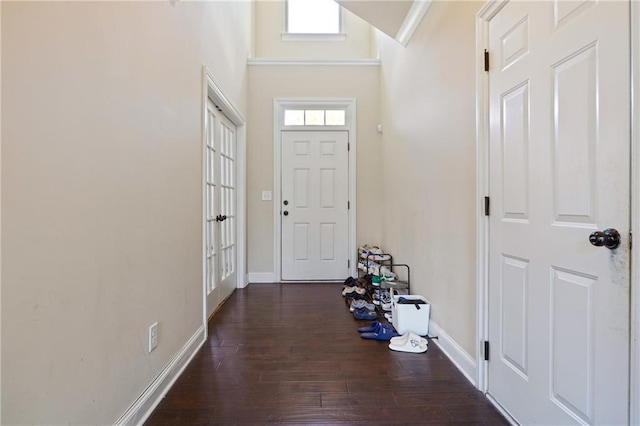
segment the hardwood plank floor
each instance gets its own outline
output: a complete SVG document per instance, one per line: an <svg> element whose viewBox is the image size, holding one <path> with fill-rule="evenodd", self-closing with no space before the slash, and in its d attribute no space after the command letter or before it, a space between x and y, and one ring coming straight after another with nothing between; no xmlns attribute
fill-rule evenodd
<svg viewBox="0 0 640 426"><path fill-rule="evenodd" d="M370 322L354 320L340 293L342 285L329 283L306 284L254 284L235 292L210 320L208 340L148 420L145 425L181 425L286 423L293 424L365 424L370 425L433 424L504 425L508 424L481 393L474 388L432 342L426 354L397 353L388 349L388 343L361 339L356 329Z"/></svg>

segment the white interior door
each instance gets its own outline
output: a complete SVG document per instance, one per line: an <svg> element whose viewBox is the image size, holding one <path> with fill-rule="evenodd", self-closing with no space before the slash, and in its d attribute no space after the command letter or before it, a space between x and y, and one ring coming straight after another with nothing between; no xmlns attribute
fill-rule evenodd
<svg viewBox="0 0 640 426"><path fill-rule="evenodd" d="M283 280L336 280L343 279L349 274L348 261L348 131L283 131L281 144L282 184L281 228L282 232L282 264L281 275Z"/></svg>
<svg viewBox="0 0 640 426"><path fill-rule="evenodd" d="M520 424L628 424L629 354L629 154L630 148L629 3L621 1L579 1L515 2L508 3L490 22L490 192L491 198L489 272L489 327L490 351L488 391ZM592 246L588 240L591 232L615 227L622 236L622 244L616 249Z"/></svg>
<svg viewBox="0 0 640 426"><path fill-rule="evenodd" d="M236 128L224 114L220 113L211 100L208 99L206 121L205 174L205 279L207 290L207 314L211 315L220 302L226 298L232 292L236 285L236 224L237 220L236 211Z"/></svg>

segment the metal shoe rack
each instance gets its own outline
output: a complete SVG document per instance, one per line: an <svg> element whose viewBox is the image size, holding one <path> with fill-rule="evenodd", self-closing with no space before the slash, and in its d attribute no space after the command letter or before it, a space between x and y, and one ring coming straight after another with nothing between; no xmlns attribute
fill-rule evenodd
<svg viewBox="0 0 640 426"><path fill-rule="evenodd" d="M376 288L387 290L391 293L391 289L397 294L406 292L406 294L410 294L410 269L409 265L401 263L394 263L392 255L388 253L376 254L369 253L366 257L362 258L362 251L360 249L358 255L358 266L359 276L366 276L369 272L369 266L373 263L378 264L378 285L371 283L370 296L373 297L373 293ZM406 280L400 280L396 279L392 281L382 279L382 275L381 270L383 266L387 267L391 272L394 272L394 268L398 267L402 268L406 268ZM364 258L365 264L360 266ZM370 274L372 279L376 275Z"/></svg>

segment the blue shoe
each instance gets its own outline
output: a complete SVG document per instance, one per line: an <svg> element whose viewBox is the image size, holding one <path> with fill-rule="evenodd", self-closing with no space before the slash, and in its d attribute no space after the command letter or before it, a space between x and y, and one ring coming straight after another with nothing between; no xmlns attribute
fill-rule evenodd
<svg viewBox="0 0 640 426"><path fill-rule="evenodd" d="M361 338L368 339L385 341L389 341L393 337L399 336L392 327L383 324L378 332L374 332L364 333L360 334Z"/></svg>
<svg viewBox="0 0 640 426"><path fill-rule="evenodd" d="M357 329L359 333L368 332L374 332L380 328L383 324L377 321L373 321L369 326L364 327L360 327Z"/></svg>
<svg viewBox="0 0 640 426"><path fill-rule="evenodd" d="M374 312L369 311L367 308L359 308L354 310L353 314L355 319L360 320L374 320L377 318L377 314Z"/></svg>

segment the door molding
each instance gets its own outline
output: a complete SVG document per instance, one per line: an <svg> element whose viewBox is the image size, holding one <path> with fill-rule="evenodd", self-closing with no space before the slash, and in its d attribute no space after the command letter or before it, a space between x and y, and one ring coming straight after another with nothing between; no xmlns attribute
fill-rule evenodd
<svg viewBox="0 0 640 426"><path fill-rule="evenodd" d="M236 127L236 185L236 208L237 214L236 245L236 269L237 273L236 288L243 288L247 285L246 274L246 161L246 141L247 137L246 126L246 121L226 96L208 68L203 64L202 71L202 96L201 119L201 142L202 168L201 191L202 199L201 236L202 240L201 244L202 256L201 260L202 274L203 308L203 324L208 333L206 273L206 238L205 234L206 204L204 177L206 157L206 126L207 100L211 99L220 110Z"/></svg>
<svg viewBox="0 0 640 426"><path fill-rule="evenodd" d="M476 306L477 313L476 348L476 356L477 370L476 387L485 394L488 388L488 363L484 358L484 342L489 337L488 322L489 240L489 217L484 214L484 197L489 195L489 75L484 70L484 50L489 48L489 21L507 4L508 0L489 0L477 14L476 21L476 171L476 227L477 255L476 264L477 270L476 291L477 295Z"/></svg>
<svg viewBox="0 0 640 426"><path fill-rule="evenodd" d="M274 281L281 282L282 248L282 233L280 216L282 200L281 187L281 131L286 130L319 130L323 131L338 130L348 130L350 147L348 165L348 198L351 203L348 212L348 224L349 228L348 245L348 250L351 261L349 271L351 276L355 276L357 267L356 250L356 213L357 209L356 184L356 168L357 146L356 123L357 103L355 98L274 98L273 111L273 127L274 131L273 138L273 171L274 175L273 186L274 260ZM314 126L306 126L284 127L283 122L285 108L318 108L322 109L340 107L346 109L346 125L322 127Z"/></svg>
<svg viewBox="0 0 640 426"><path fill-rule="evenodd" d="M640 5L634 1L630 1L630 8L631 19L630 24L631 68L631 194L631 231L637 235L637 230L640 226L640 198L636 195L640 189L640 52ZM631 250L630 260L631 266L630 285L631 309L630 316L631 320L630 365L630 411L629 416L630 424L640 424L640 288L640 250Z"/></svg>

